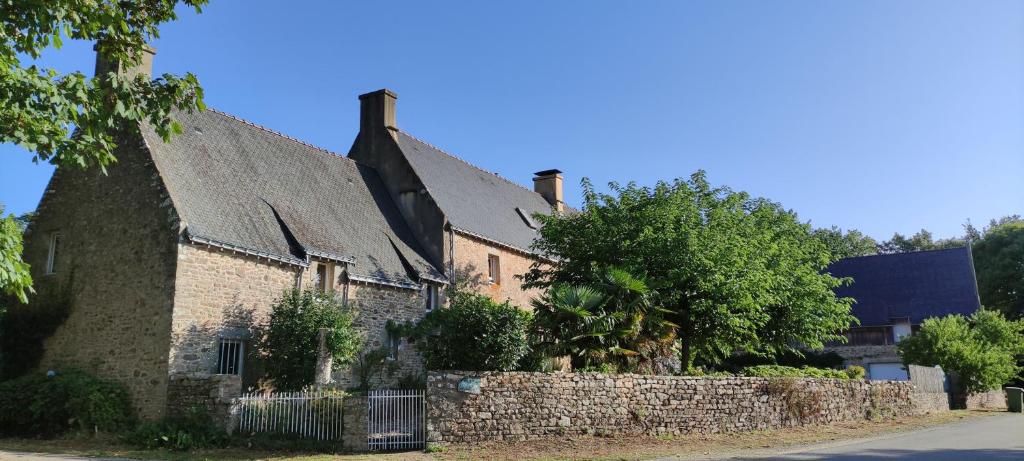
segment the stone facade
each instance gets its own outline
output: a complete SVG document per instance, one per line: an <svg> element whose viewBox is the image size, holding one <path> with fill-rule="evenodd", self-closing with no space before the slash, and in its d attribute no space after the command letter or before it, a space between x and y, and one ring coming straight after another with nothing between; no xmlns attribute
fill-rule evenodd
<svg viewBox="0 0 1024 461"><path fill-rule="evenodd" d="M97 169L86 171L58 168L49 184L26 237L24 257L31 266L37 294L32 297L32 304L41 305L66 299L71 310L68 318L44 344L45 353L38 367L43 370L73 367L125 384L139 417L156 418L163 415L168 377L167 363L175 273L178 219L151 158L143 154L142 141L136 135L120 139L120 147L115 153L119 161L105 175ZM51 239L56 233L59 237L53 275L46 272Z"/></svg>
<svg viewBox="0 0 1024 461"><path fill-rule="evenodd" d="M541 289L523 290L521 281L517 276L527 273L536 259L529 255L476 238L456 233L454 237L454 258L457 283L465 283L476 291L487 295L498 302L510 301L513 305L527 310L531 309L530 300L541 295ZM488 283L488 260L490 254L499 257L499 283Z"/></svg>
<svg viewBox="0 0 1024 461"><path fill-rule="evenodd" d="M207 374L216 372L219 338L248 340L251 325L265 321L275 300L280 298L283 290L294 287L298 268L227 251L181 243L178 248L176 284L169 359L170 374ZM255 384L251 374L247 374L246 386Z"/></svg>
<svg viewBox="0 0 1024 461"><path fill-rule="evenodd" d="M389 335L385 327L389 319L398 324L417 321L426 315L426 306L425 299L421 291L401 288L362 284L351 284L348 288L348 305L356 311L355 325L364 335L364 350L370 350L382 347L389 347ZM384 376L374 384L382 387L392 385L403 376L423 374L422 359L414 347L402 338L398 343L397 353L390 363L392 369L389 376ZM332 377L339 387L346 388L358 383L351 367L336 371Z"/></svg>
<svg viewBox="0 0 1024 461"><path fill-rule="evenodd" d="M702 434L758 430L917 414L949 408L935 403L946 394L917 397L913 384L907 382L815 379L723 378L629 375L608 375L593 373L497 373L431 372L428 377L428 441L448 443L468 443L498 440L526 440L584 435L655 435ZM463 378L478 379L478 388L467 381L460 382Z"/></svg>
<svg viewBox="0 0 1024 461"><path fill-rule="evenodd" d="M1003 410L1007 410L1007 398L1004 390L1000 389L996 389L987 392L971 394L964 397L959 397L964 401L963 408L968 409Z"/></svg>
<svg viewBox="0 0 1024 461"><path fill-rule="evenodd" d="M229 431L235 429L230 416L232 400L241 394L241 380L239 376L228 375L196 374L182 375L170 375L167 394L168 401L175 403L168 408L168 416L180 416L194 408L205 408L214 420L223 424Z"/></svg>

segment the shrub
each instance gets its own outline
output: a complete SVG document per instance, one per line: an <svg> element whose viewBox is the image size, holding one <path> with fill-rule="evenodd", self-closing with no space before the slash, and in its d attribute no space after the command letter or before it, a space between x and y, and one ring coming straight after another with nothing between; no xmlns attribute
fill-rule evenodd
<svg viewBox="0 0 1024 461"><path fill-rule="evenodd" d="M259 327L256 333L256 347L264 360L266 374L273 382L274 387L279 390L298 390L314 383L319 342L318 337L320 328L328 328L327 346L334 356L332 366L336 369L354 361L361 342L360 338L353 326L353 315L338 299L331 295L319 291L291 289L285 291L280 299L274 304L267 324Z"/></svg>
<svg viewBox="0 0 1024 461"><path fill-rule="evenodd" d="M843 366L844 361L843 357L834 352L799 351L784 351L775 355L768 356L745 353L734 354L717 363L710 364L716 369L737 372L747 367L759 365L779 365L798 368L805 366L820 368L839 368Z"/></svg>
<svg viewBox="0 0 1024 461"><path fill-rule="evenodd" d="M13 436L33 436L52 437L71 431L89 433L118 431L128 426L132 420L131 406L126 390L118 384L98 379L86 373L76 370L67 370L52 376L33 374L0 383L0 435Z"/></svg>
<svg viewBox="0 0 1024 461"><path fill-rule="evenodd" d="M776 365L760 365L744 368L741 372L741 376L754 377L783 378L820 378L843 379L850 379L850 375L846 371L840 370L805 367L799 368Z"/></svg>
<svg viewBox="0 0 1024 461"><path fill-rule="evenodd" d="M926 319L917 333L899 343L898 348L904 363L931 366L939 365L946 371L960 375L963 388L958 390L969 393L980 392L998 388L1020 375L1022 370L1015 359L1024 352L1024 321L1010 321L997 312L982 309L967 317L958 315Z"/></svg>
<svg viewBox="0 0 1024 461"><path fill-rule="evenodd" d="M205 410L199 407L192 407L180 416L165 419L161 421L144 423L126 435L125 440L130 443L148 449L154 449L189 450L203 448L221 447L227 443L228 437L224 429L216 425Z"/></svg>
<svg viewBox="0 0 1024 461"><path fill-rule="evenodd" d="M516 369L520 361L529 351L526 333L530 320L530 314L506 302L499 305L487 296L461 290L452 290L449 294L449 307L435 310L417 324L410 337L423 356L426 368L437 370L508 371Z"/></svg>
<svg viewBox="0 0 1024 461"><path fill-rule="evenodd" d="M858 380L862 380L866 379L866 371L864 367L856 365L850 365L844 370L847 375L849 379Z"/></svg>

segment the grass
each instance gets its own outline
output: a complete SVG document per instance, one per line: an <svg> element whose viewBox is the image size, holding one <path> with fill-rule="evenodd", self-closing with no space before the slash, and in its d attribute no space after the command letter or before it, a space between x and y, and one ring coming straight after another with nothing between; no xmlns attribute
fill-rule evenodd
<svg viewBox="0 0 1024 461"><path fill-rule="evenodd" d="M522 461L575 460L638 460L671 455L683 458L714 454L720 456L748 453L752 450L779 449L800 445L874 436L918 429L985 415L989 412L959 410L929 415L874 422L862 421L800 428L727 434L644 437L587 437L519 442L493 442L470 445L441 446L432 444L425 452L411 452L380 454L323 454L289 451L272 451L232 448L178 452L162 450L144 450L122 445L111 439L95 438L68 438L49 440L0 439L0 450L67 454L97 457L120 457L150 460L222 460L226 461L256 459L290 461L329 461L382 460L440 461L485 459Z"/></svg>

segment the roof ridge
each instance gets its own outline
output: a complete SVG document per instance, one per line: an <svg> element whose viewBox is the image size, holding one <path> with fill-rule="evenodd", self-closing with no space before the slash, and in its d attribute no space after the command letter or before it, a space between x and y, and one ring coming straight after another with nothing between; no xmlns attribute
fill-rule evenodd
<svg viewBox="0 0 1024 461"><path fill-rule="evenodd" d="M394 128L395 130L448 156L484 173L492 175L512 185L534 194L540 195L539 193L509 179L504 177L497 173L489 171L475 165L460 157L450 153L399 128Z"/></svg>
<svg viewBox="0 0 1024 461"><path fill-rule="evenodd" d="M944 248L935 248L929 249L908 251L889 253L880 253L865 255L861 255L842 258L838 261L864 258L877 257L892 256L907 255L931 252L959 250L964 250L968 248L968 245Z"/></svg>
<svg viewBox="0 0 1024 461"><path fill-rule="evenodd" d="M205 110L218 114L266 132L311 148L326 154L355 162L345 156L320 146L315 145L298 139L267 127L214 108L208 107Z"/></svg>

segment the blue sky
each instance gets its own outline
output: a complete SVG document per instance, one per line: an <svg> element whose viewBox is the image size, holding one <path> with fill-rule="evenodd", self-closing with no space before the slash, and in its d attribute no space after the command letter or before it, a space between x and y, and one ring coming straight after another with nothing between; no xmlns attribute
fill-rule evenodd
<svg viewBox="0 0 1024 461"><path fill-rule="evenodd" d="M868 1L846 2L795 1L533 2L286 2L214 0L200 16L185 11L180 21L166 26L156 45L155 72L196 72L204 86L208 105L340 153L346 153L358 129L358 94L386 87L398 92L398 123L403 129L481 167L528 186L534 171L557 167L565 172L568 202L580 203L579 178L648 184L705 169L712 182L778 201L815 225L857 228L877 238L928 228L938 236L958 235L965 219L980 224L993 217L1024 212L1024 1ZM16 146L0 145L0 201L14 214L34 210L53 168L30 163L30 155ZM92 72L94 59L90 43L70 43L41 62L64 71Z"/></svg>

